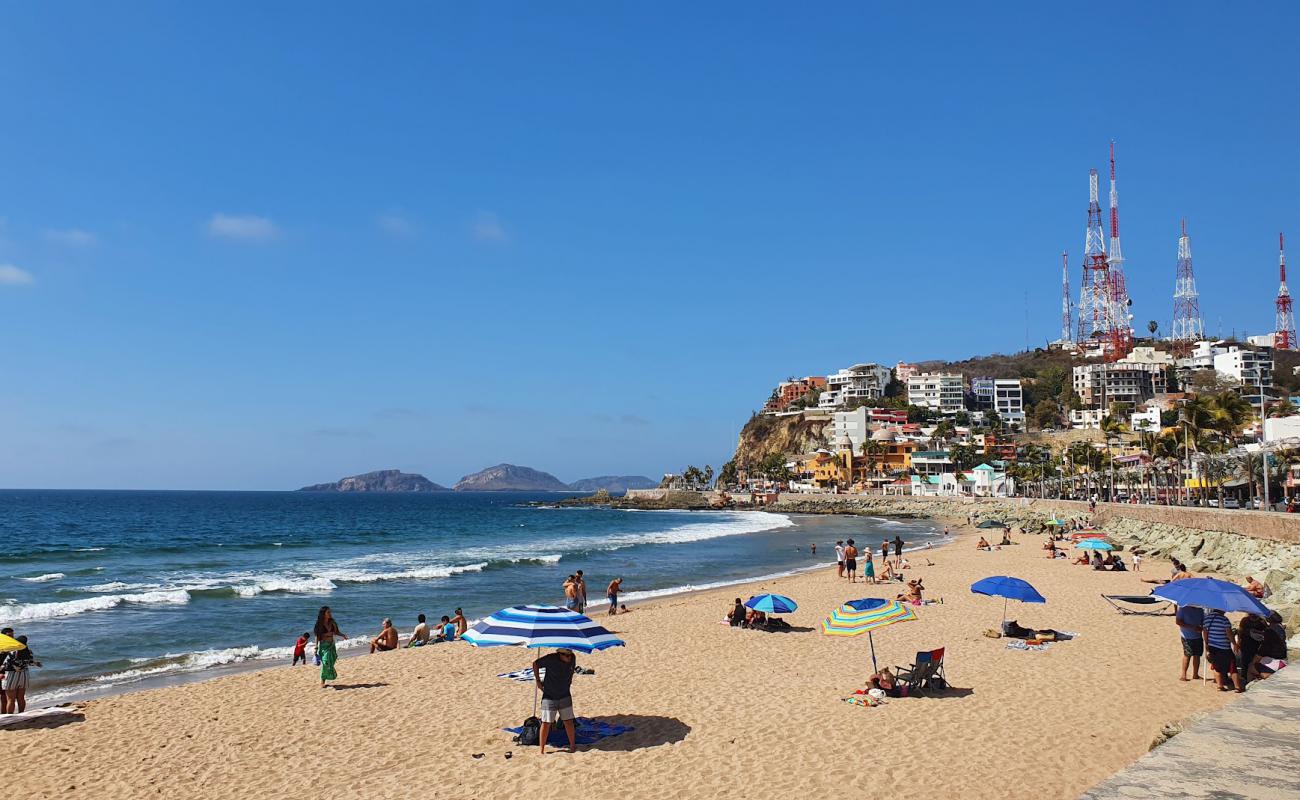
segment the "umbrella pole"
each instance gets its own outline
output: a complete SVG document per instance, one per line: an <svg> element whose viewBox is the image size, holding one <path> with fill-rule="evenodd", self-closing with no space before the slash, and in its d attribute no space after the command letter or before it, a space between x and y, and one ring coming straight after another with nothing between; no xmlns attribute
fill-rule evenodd
<svg viewBox="0 0 1300 800"><path fill-rule="evenodd" d="M1009 599L1004 598L1004 612L1002 618L1002 624L1005 625L1005 620L1008 602L1009 604Z"/></svg>
<svg viewBox="0 0 1300 800"><path fill-rule="evenodd" d="M877 661L874 649L874 639L871 631L868 631L869 641L871 651L873 670L873 674L878 673Z"/></svg>

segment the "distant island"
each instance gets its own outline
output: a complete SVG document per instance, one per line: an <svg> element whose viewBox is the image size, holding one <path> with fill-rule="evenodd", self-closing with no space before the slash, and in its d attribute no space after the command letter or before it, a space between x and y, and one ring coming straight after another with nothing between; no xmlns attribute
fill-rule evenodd
<svg viewBox="0 0 1300 800"><path fill-rule="evenodd" d="M452 487L456 491L569 491L570 487L551 474L527 467L508 464L500 464L465 476Z"/></svg>
<svg viewBox="0 0 1300 800"><path fill-rule="evenodd" d="M343 478L338 481L307 486L297 490L303 492L389 492L424 493L449 491L446 487L436 484L420 474L404 473L395 469L370 472Z"/></svg>
<svg viewBox="0 0 1300 800"><path fill-rule="evenodd" d="M570 483L568 488L575 491L592 492L603 490L612 494L624 493L630 489L653 489L659 487L659 482L644 476L600 476L581 479Z"/></svg>

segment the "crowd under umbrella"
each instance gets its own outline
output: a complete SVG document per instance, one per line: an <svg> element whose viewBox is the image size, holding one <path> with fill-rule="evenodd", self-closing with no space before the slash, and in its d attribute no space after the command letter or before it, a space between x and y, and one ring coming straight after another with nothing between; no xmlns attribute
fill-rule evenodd
<svg viewBox="0 0 1300 800"><path fill-rule="evenodd" d="M1079 541L1074 545L1076 549L1086 550L1107 551L1115 549L1111 544L1099 538L1087 538Z"/></svg>
<svg viewBox="0 0 1300 800"><path fill-rule="evenodd" d="M1194 606L1226 612L1238 612L1254 614L1267 618L1271 612L1259 600L1237 584L1213 578L1199 577L1175 580L1154 589L1151 594L1174 603L1179 606Z"/></svg>
<svg viewBox="0 0 1300 800"><path fill-rule="evenodd" d="M797 603L792 599L786 596L777 594L763 594L751 598L743 604L747 607L766 614L784 614L793 612L798 608Z"/></svg>
<svg viewBox="0 0 1300 800"><path fill-rule="evenodd" d="M1030 603L1045 603L1046 599L1029 583L1021 579L1009 576L994 576L979 580L970 586L972 593L1004 598L1004 609L1001 622L1005 623L1007 607L1010 599L1015 599L1021 602Z"/></svg>
<svg viewBox="0 0 1300 800"><path fill-rule="evenodd" d="M872 631L896 623L916 620L917 616L912 608L899 601L880 598L867 598L849 601L833 610L829 618L823 621L822 630L825 635L853 637L868 634L872 661L873 673L878 671Z"/></svg>
<svg viewBox="0 0 1300 800"><path fill-rule="evenodd" d="M462 636L462 640L476 647L520 646L532 649L549 648L564 648L578 652L591 653L614 647L625 646L625 642L591 619L575 611L552 605L517 605L498 611L479 621ZM534 716L536 713L537 697L536 682L534 682Z"/></svg>

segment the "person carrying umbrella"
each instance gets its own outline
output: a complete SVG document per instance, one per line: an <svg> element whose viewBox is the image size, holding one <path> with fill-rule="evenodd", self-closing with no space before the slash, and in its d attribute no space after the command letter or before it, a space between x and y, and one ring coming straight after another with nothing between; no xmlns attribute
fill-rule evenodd
<svg viewBox="0 0 1300 800"><path fill-rule="evenodd" d="M571 687L576 661L573 651L567 648L559 648L555 652L534 660L532 666L535 683L542 695L540 711L541 724L539 742L541 755L545 755L547 742L553 723L562 722L569 741L569 752L576 752L575 716L571 694Z"/></svg>

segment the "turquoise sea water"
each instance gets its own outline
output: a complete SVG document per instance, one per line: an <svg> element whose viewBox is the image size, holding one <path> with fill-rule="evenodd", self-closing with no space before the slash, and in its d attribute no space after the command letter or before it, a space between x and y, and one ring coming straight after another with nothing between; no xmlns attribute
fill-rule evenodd
<svg viewBox="0 0 1300 800"><path fill-rule="evenodd" d="M39 701L121 689L237 664L271 664L288 659L296 635L311 628L319 605L330 604L346 633L358 637L376 634L385 615L407 633L421 611L433 621L460 605L471 619L519 602L563 603L562 579L579 568L585 571L592 601L602 600L609 579L623 577L626 602L832 563L834 540L853 536L871 543L900 534L911 547L940 539L929 521L787 515L753 512L622 511L605 508L536 508L526 502L555 500L555 494L475 493L396 495L231 492L0 491L0 623L29 636L34 653L46 666L32 672L32 699Z"/></svg>

